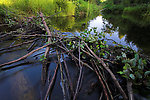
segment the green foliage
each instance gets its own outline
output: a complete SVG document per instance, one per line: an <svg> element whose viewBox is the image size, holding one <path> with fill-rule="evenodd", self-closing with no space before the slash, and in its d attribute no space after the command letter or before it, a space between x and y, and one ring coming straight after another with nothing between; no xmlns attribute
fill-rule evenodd
<svg viewBox="0 0 150 100"><path fill-rule="evenodd" d="M150 15L149 17L150 13L150 4L141 4L143 5L139 5L132 7L126 7L123 12L123 17L130 20L130 21L134 21L133 22L144 26L145 25L149 25L150 21Z"/></svg>
<svg viewBox="0 0 150 100"><path fill-rule="evenodd" d="M128 79L133 81L133 82L137 84L141 84L143 82L140 80L143 80L149 77L147 77L150 73L150 71L147 71L146 68L147 64L145 59L141 58L138 53L135 53L134 57L132 59L128 58L126 54L123 52L122 51L122 55L117 57L117 59L121 60L124 65L123 67L123 71L119 71L118 73L122 75L124 77ZM148 70L150 70L149 68Z"/></svg>
<svg viewBox="0 0 150 100"><path fill-rule="evenodd" d="M79 16L83 17L88 16L93 16L93 14L95 14L99 13L100 6L96 5L98 4L93 4L88 1L89 2L87 2L83 0L78 0L80 1L75 1L74 3L76 6L75 11L75 13L76 11L75 16Z"/></svg>
<svg viewBox="0 0 150 100"><path fill-rule="evenodd" d="M6 15L6 11L5 13L4 8L7 8L5 6L0 4L0 16L4 17Z"/></svg>
<svg viewBox="0 0 150 100"><path fill-rule="evenodd" d="M45 56L43 55L41 56L40 57L40 61L46 60Z"/></svg>
<svg viewBox="0 0 150 100"><path fill-rule="evenodd" d="M101 57L107 58L108 54L109 56L109 51L107 50L108 46L107 44L106 46L106 41L102 40L105 38L105 34L101 33L99 33L95 30L98 28L92 28L94 29L90 29L88 32L87 30L84 32L80 34L80 37L81 39L82 40L86 42L90 48L90 49L94 51L94 53ZM84 43L83 45L82 41L81 42L81 47L84 48ZM92 33L93 31L93 35Z"/></svg>

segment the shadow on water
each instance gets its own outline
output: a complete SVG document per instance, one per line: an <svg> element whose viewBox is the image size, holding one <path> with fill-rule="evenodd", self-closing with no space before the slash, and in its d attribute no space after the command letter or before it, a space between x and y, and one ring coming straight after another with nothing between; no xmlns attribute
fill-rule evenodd
<svg viewBox="0 0 150 100"><path fill-rule="evenodd" d="M48 86L48 80L52 78L56 65L55 61L57 60L57 56L55 55L49 55L50 63L47 73L46 82L44 86L42 83L42 78L41 80L42 70L42 63L40 62L39 61L42 54L37 56L34 55L36 55L46 50L45 49L45 48L41 50L33 54L26 59L22 61L20 61L14 64L3 67L5 68L0 68L0 98L3 100L39 100L44 97ZM84 79L82 83L83 85L79 95L78 100L84 100L82 99L90 100L93 98L98 99L102 89L99 86L97 78L95 74L91 74L91 71L84 69ZM1 63L10 61L20 57L26 54L27 52L27 48L31 45L25 45L20 47L22 49L17 49L16 51L10 52L1 53L0 57L5 59L1 59L0 62ZM58 72L54 88L51 96L52 100L63 100L62 90L60 78L60 71L58 71ZM66 57L66 61L70 72L73 83L73 87L75 88L78 77L79 69L77 68L75 63L71 59ZM11 41L7 42L5 41L3 47L8 46L13 42Z"/></svg>
<svg viewBox="0 0 150 100"><path fill-rule="evenodd" d="M105 14L98 16L100 14L96 12L90 13L94 10L89 11L87 3L85 8L84 6L75 8L73 7L72 11L68 10L73 6L71 1L69 4L68 8L63 7L59 6L57 1L57 4L50 7L56 8L51 12L47 8L45 12L50 12L52 16L53 14L58 12L62 9L67 10L63 14L57 15L59 16L51 17L48 21L54 29L59 30L65 32L81 32L87 29L88 30L93 27L97 27L98 32L105 32L108 39L112 39L124 45L132 45L133 49L137 50L142 49L146 54L150 55L150 33L149 35L150 29L150 24L142 22L142 25L137 22L134 18L127 16ZM36 54L32 54L27 60L24 60L10 66L7 66L2 70L0 72L0 99L5 100L40 100L41 96L43 98L47 88L47 82L44 87L41 84L42 64L38 62L40 58L40 54L37 58L33 57ZM78 100L98 100L99 97L102 91L100 84L97 83L97 79L95 74L88 70L84 68L84 79L82 83L83 85L80 91L79 95ZM13 60L22 56L27 53L26 48L28 45L22 47L16 51L10 52L0 53L0 63L9 62L7 61ZM52 100L61 100L63 97L62 93L62 89L60 81L60 72L58 73L56 81L57 87L55 84L52 95ZM69 67L70 74L73 81L73 87L75 88L76 83L78 76L78 69L73 61L67 58L67 64ZM51 62L48 70L46 79L51 79L56 66L55 60L58 58L55 56L50 56ZM149 91L143 90L141 91L146 91L146 96L142 93L138 91L136 92L135 96L141 98L138 100L148 100L143 98L147 96ZM13 41L3 42L3 45L0 45L0 48L2 48L10 45ZM0 32L10 30L4 26L0 28ZM39 51L38 50L37 54L46 51L43 49ZM82 9L86 12L76 12ZM20 7L19 1L16 5ZM39 4L35 4L32 9L38 5ZM29 13L31 9L26 9ZM12 67L13 68L8 70L8 67ZM49 3L54 0L48 0ZM29 7L29 5L25 6L23 7ZM64 4L68 4L65 1ZM81 16L77 16L78 13ZM61 16L65 14L67 16ZM41 4L40 6L44 8ZM134 19L134 21L132 20L130 19ZM142 94L143 97L140 96ZM23 0L28 1L30 0Z"/></svg>

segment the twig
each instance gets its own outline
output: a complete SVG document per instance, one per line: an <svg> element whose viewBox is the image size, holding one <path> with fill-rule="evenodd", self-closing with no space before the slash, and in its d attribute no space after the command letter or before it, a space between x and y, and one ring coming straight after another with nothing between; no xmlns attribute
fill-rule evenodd
<svg viewBox="0 0 150 100"><path fill-rule="evenodd" d="M36 42L37 41L34 41L27 50L27 51L31 51L31 48L33 51L33 47Z"/></svg>
<svg viewBox="0 0 150 100"><path fill-rule="evenodd" d="M103 91L100 96L99 100L102 100L103 95Z"/></svg>
<svg viewBox="0 0 150 100"><path fill-rule="evenodd" d="M58 47L64 50L70 54L68 55L72 55L70 56L75 60L79 61L79 60L75 55L74 57L74 53L73 55L68 49L66 49L63 47L59 45L57 45ZM93 68L86 63L82 61L80 61L82 65L86 66L87 67L93 71Z"/></svg>
<svg viewBox="0 0 150 100"><path fill-rule="evenodd" d="M93 53L93 57L94 55L96 59L102 64L104 68L108 71L112 78L117 87L124 98L125 100L129 99L128 98L124 91L117 80L115 76L109 68L102 59L97 56L88 46L84 41L83 42L87 48L91 53L92 55Z"/></svg>
<svg viewBox="0 0 150 100"><path fill-rule="evenodd" d="M111 98L111 100L114 100L111 92L108 85L101 72L99 67L97 65L95 61L93 60L94 63L98 72L98 73L101 77L106 86L107 89Z"/></svg>
<svg viewBox="0 0 150 100"><path fill-rule="evenodd" d="M93 69L95 69L95 72L97 75L101 84L102 84L103 90L107 100L109 100L109 98L106 87L103 81L101 76L99 74L96 68ZM94 67L94 64L92 64L93 66Z"/></svg>
<svg viewBox="0 0 150 100"><path fill-rule="evenodd" d="M52 89L52 87L56 78L56 77L58 70L58 66L59 68L58 64L55 70L54 74L50 83L48 87L48 89L44 98L44 100L46 100L49 94L49 93Z"/></svg>
<svg viewBox="0 0 150 100"><path fill-rule="evenodd" d="M22 35L13 35L11 36L18 37L18 36L25 37L59 37L57 36L45 35L38 34L28 35L24 35L20 34Z"/></svg>
<svg viewBox="0 0 150 100"><path fill-rule="evenodd" d="M42 19L42 21L45 27L46 31L48 34L48 35L52 36L52 35L45 21L45 17L44 19L43 14L41 11L40 16ZM47 56L49 52L50 47L47 47L45 53L44 57L47 58ZM52 42L51 37L48 37L48 43L51 43Z"/></svg>
<svg viewBox="0 0 150 100"><path fill-rule="evenodd" d="M29 41L21 43L22 44L19 44L5 48L0 49L0 51L1 51L14 48L19 46L23 46L22 45L31 43L39 39L35 39L30 41Z"/></svg>
<svg viewBox="0 0 150 100"><path fill-rule="evenodd" d="M66 62L64 58L64 55L62 55L63 60L65 68L67 75L67 79L68 77L69 85L73 96L74 92L73 89L72 82L68 68Z"/></svg>
<svg viewBox="0 0 150 100"><path fill-rule="evenodd" d="M2 64L0 66L1 67L12 64L13 63L23 60L35 52L43 48L51 45L55 43L50 43L48 44L47 44L34 50L27 54L15 60Z"/></svg>
<svg viewBox="0 0 150 100"><path fill-rule="evenodd" d="M81 81L82 71L83 67L81 66L80 57L80 48L81 50L80 45L80 39L79 41L79 64L80 70L78 79L75 93L73 99L74 100L76 100L76 96L77 96L79 89L79 88L81 85Z"/></svg>
<svg viewBox="0 0 150 100"><path fill-rule="evenodd" d="M62 66L60 60L60 55L58 54L58 50L56 50L58 58L58 60L60 67L61 80L62 86L62 90L64 98L64 100L66 100L65 85L64 82L63 71Z"/></svg>
<svg viewBox="0 0 150 100"><path fill-rule="evenodd" d="M132 87L132 82L128 80L127 81L127 88L128 92L129 100L134 100L133 92Z"/></svg>

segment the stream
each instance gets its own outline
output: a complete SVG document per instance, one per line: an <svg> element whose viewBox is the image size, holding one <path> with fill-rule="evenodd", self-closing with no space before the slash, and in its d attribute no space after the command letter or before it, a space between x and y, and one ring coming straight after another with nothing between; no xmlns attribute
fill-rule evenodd
<svg viewBox="0 0 150 100"><path fill-rule="evenodd" d="M96 27L98 32L104 32L106 36L107 39L111 39L122 45L131 47L132 49L136 51L140 50L145 54L149 56L150 56L150 33L149 35L150 29L150 24L143 25L139 25L131 20L125 19L121 19L121 18L116 15L116 17L112 16L111 18L108 18L107 15L99 14L95 16L90 18L80 18L72 16L62 17L63 16L52 17L50 20L53 28L57 30L61 31L65 33L72 33L79 34L85 30L89 30L93 27ZM45 48L44 48L33 54L26 59L5 67L5 68L0 69L0 100L39 100L44 97L45 92L46 94L46 89L42 84L41 76L42 74L42 62L40 62L40 58L41 54L35 57L35 55L39 54L40 53L45 52ZM98 100L101 93L100 84L97 84L97 79L95 74L91 74L91 70L84 69L84 78L85 78L82 84L84 84L77 100ZM17 50L0 52L0 64L13 60L14 60L28 53L27 48L31 45L29 44L17 48ZM78 75L79 70L78 69L73 61L67 56L65 57L68 67L69 65L69 71L71 72L71 76L73 80L73 83L77 81ZM60 80L59 71L57 76L56 83L56 84L60 84L53 89L52 98L52 100L64 100L60 98L63 98ZM135 87L135 100L150 100L150 90L142 89L143 88L137 89ZM48 80L52 78L56 65L55 60L57 59L56 55L51 55L50 58L50 63L48 71L49 75ZM0 49L4 47L10 46L15 40L10 40L8 41L0 42ZM44 44L38 40L36 44L38 44L33 48L35 49L42 46ZM1 27L0 25L0 32L1 32L5 31L7 27ZM107 41L107 42L111 46L113 41ZM116 22L116 18L119 18L118 23ZM10 69L6 67L11 67L11 69ZM47 85L49 83L46 83L46 87ZM73 84L74 86L77 84Z"/></svg>
<svg viewBox="0 0 150 100"><path fill-rule="evenodd" d="M4 69L0 71L0 96L1 100L40 100L40 99L46 91L45 88L42 88L41 81L42 65L40 61L39 63L40 57L40 56L35 57L33 56L37 54L45 51L45 49L43 49L33 54L26 59L24 60L11 65L12 68L14 65L14 68L8 70L7 68L8 66ZM10 61L20 57L24 55L29 52L25 49L30 45L27 45L23 46L17 50L9 52L4 53L0 53L0 59L1 57L0 63L2 63ZM120 36L119 32L116 30L111 30L111 33L106 33L106 38L115 40L117 42L123 45L128 46L132 46L132 49L136 50L137 52L138 48L133 42L128 42L126 41L127 35ZM77 99L80 100L90 100L94 98L94 100L98 100L99 94L99 89L93 89L97 91L91 92L94 91L90 89L90 85L85 85L84 85L83 89L80 93L80 98ZM97 32L103 32L107 30L104 30L104 29L108 23L102 16L97 16L97 17L89 21L88 24L87 30L89 30L93 27L97 27ZM66 57L70 72L72 77L76 82L78 69L76 67L70 59ZM61 85L60 85L54 88L52 95L52 100L61 100L59 99L64 97L63 96L60 92L61 92ZM85 70L85 76L86 76L84 81L86 84L86 80L87 80L89 84L96 84L97 80L94 74L87 74L91 72ZM49 69L51 78L53 74L52 72L54 71L56 64L52 61L58 57L52 56L49 58L51 59L51 63ZM3 42L3 45L1 45L1 48L10 45L13 41L14 40L9 40L11 41ZM138 90L136 96L140 96L135 100L150 100L138 95ZM60 76L57 76L57 79L56 84L60 84ZM34 49L43 45L41 44L39 40L37 45ZM111 42L107 41L109 42L107 43L111 45ZM148 92L147 90L146 95ZM78 31L74 32L77 33L77 32ZM54 95L58 94L57 95L57 96ZM90 80L87 79L92 79ZM146 94L141 94L144 95Z"/></svg>

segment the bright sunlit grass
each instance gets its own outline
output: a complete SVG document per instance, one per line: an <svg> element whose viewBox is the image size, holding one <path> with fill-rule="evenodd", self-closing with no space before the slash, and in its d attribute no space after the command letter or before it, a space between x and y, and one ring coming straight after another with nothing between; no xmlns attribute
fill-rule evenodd
<svg viewBox="0 0 150 100"><path fill-rule="evenodd" d="M0 4L3 4L8 6L12 4L11 0L0 0Z"/></svg>

